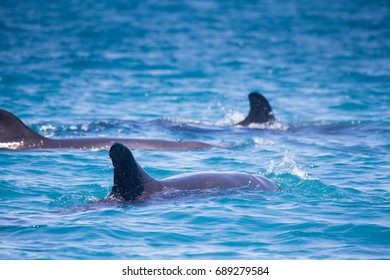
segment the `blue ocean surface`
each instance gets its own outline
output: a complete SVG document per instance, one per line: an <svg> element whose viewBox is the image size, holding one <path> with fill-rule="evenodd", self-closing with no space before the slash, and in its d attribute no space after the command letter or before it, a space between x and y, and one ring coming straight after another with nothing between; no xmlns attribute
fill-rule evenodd
<svg viewBox="0 0 390 280"><path fill-rule="evenodd" d="M247 187L243 188L161 192L143 203L133 204L105 203L98 202L109 193L113 180L113 170L107 150L82 150L62 149L50 150L0 151L0 259L390 259L390 6L388 0L354 1L321 0L315 1L293 0L204 1L200 0L170 1L165 0L135 1L84 0L60 1L29 0L21 1L1 0L0 5L0 107L15 114L36 132L51 138L106 137L177 140L194 140L230 147L187 151L158 151L134 150L134 156L151 176L159 178L190 172L215 171L237 171L262 175L281 185L281 192L267 192ZM262 92L270 102L278 122L270 127L242 127L233 125L244 119L249 109L247 95L252 91Z"/></svg>

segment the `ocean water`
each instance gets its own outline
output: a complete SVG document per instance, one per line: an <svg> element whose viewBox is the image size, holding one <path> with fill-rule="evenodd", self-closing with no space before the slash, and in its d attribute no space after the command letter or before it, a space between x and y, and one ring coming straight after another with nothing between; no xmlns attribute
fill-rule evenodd
<svg viewBox="0 0 390 280"><path fill-rule="evenodd" d="M1 0L0 5L0 107L12 112L38 133L53 138L89 137L120 137L179 140L194 140L226 145L230 148L189 151L156 151L134 150L134 156L149 174L157 178L189 172L214 171L239 171L263 175L282 186L281 192L268 192L247 188L163 192L143 203L128 205L97 202L108 194L112 183L112 169L107 150L52 150L0 151L0 259L390 259L390 5L388 0L314 1L293 0L213 1L190 0L180 1L122 1L94 0L52 1L35 0L17 1ZM279 123L270 127L237 127L232 124L243 119L248 111L247 93L258 90L269 99Z"/></svg>

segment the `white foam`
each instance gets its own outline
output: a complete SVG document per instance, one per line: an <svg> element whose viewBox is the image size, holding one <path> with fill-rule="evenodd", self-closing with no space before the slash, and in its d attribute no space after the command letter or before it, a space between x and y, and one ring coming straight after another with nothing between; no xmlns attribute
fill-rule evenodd
<svg viewBox="0 0 390 280"><path fill-rule="evenodd" d="M56 130L56 127L50 124L46 125L42 125L40 128L40 131L42 132L53 131L51 130Z"/></svg>
<svg viewBox="0 0 390 280"><path fill-rule="evenodd" d="M247 126L248 128L255 129L261 129L276 130L280 130L285 131L289 129L289 126L286 124L276 121L275 122L269 123L270 122L264 123L260 123L262 124L256 123L252 123Z"/></svg>
<svg viewBox="0 0 390 280"><path fill-rule="evenodd" d="M54 132L57 128L54 126L50 124L46 125L42 125L39 129L41 134L43 134L47 137L52 137L56 134Z"/></svg>
<svg viewBox="0 0 390 280"><path fill-rule="evenodd" d="M235 124L245 119L245 115L241 113L237 112L231 112L227 114L223 120L217 122L216 125L221 126L226 125L230 125Z"/></svg>
<svg viewBox="0 0 390 280"><path fill-rule="evenodd" d="M81 126L81 130L87 132L89 129L89 124L84 124Z"/></svg>
<svg viewBox="0 0 390 280"><path fill-rule="evenodd" d="M288 173L292 174L299 177L299 178L307 180L309 177L306 171L302 170L295 161L295 156L293 152L289 151L285 151L284 157L281 162L277 164L272 160L270 164L267 169L267 174L271 173L275 173L277 175Z"/></svg>
<svg viewBox="0 0 390 280"><path fill-rule="evenodd" d="M253 137L253 140L256 145L267 146L275 145L275 142L271 140L263 138L264 137Z"/></svg>
<svg viewBox="0 0 390 280"><path fill-rule="evenodd" d="M11 149L15 150L21 148L19 147L23 146L23 142L8 142L4 143L0 143L0 148L5 149Z"/></svg>

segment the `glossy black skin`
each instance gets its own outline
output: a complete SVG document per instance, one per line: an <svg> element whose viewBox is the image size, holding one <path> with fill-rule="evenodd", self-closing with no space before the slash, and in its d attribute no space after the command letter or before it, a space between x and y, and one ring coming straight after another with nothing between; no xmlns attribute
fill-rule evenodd
<svg viewBox="0 0 390 280"><path fill-rule="evenodd" d="M128 147L121 143L115 143L111 148L109 153L114 169L114 183L111 191L108 197L124 202L139 200L145 200L155 193L160 192L166 189L195 190L193 189L209 189L221 187L224 188L231 188L249 186L262 190L273 191L279 190L279 187L271 181L264 177L245 173L233 172L227 172L219 173L213 172L191 173L170 177L160 180L154 179L144 171L134 158L132 153Z"/></svg>
<svg viewBox="0 0 390 280"><path fill-rule="evenodd" d="M258 93L254 92L253 92L248 95L248 96L250 104L250 110L246 118L242 121L236 124L238 125L247 126L251 124L252 123L260 124L267 123L271 123L275 121L275 119L274 114L270 105L267 99L262 95Z"/></svg>

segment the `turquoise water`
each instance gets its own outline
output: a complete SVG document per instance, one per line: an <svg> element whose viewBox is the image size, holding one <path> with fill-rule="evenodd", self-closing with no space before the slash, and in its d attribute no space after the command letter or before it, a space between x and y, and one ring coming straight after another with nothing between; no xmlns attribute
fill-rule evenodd
<svg viewBox="0 0 390 280"><path fill-rule="evenodd" d="M133 205L96 203L108 194L112 181L112 168L107 151L74 150L0 151L0 259L390 259L390 20L389 1L302 1L106 1L14 1L2 0L0 4L0 107L13 112L37 132L55 138L106 136L179 140L194 140L226 145L231 148L179 152L135 150L133 155L152 176L159 178L194 171L241 171L265 176L281 185L282 192L264 192L249 188L161 193L144 203ZM235 127L231 125L243 119L248 111L247 94L251 91L260 91L269 99L279 123L267 129Z"/></svg>

